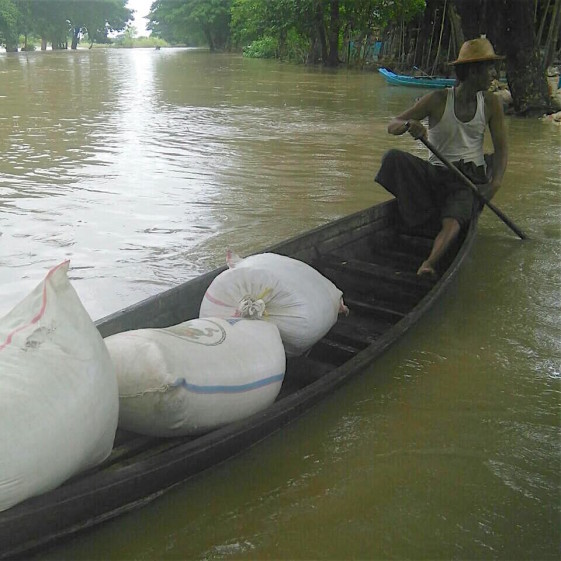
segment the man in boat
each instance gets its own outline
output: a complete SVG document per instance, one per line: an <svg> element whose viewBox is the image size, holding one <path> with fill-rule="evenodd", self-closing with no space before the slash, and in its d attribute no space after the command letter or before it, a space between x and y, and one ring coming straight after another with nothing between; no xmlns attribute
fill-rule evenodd
<svg viewBox="0 0 561 561"><path fill-rule="evenodd" d="M507 164L507 145L502 104L499 98L488 90L495 74L496 61L504 58L496 54L490 42L484 37L464 42L456 61L449 63L455 66L457 82L453 88L435 90L421 98L411 107L390 121L387 132L396 136L409 132L416 140L427 135L427 130L421 121L428 118L428 139L445 158L452 162L477 185L482 195L489 201L500 187ZM440 218L441 229L434 241L430 254L417 271L418 275L436 276L437 263L458 235L462 227L469 222L474 210L474 196L471 190L431 153L427 161L403 151L392 149L384 155L381 167L375 180L396 196L401 217L409 228L419 226L436 216ZM495 154L484 157L483 144L486 125L490 131Z"/></svg>

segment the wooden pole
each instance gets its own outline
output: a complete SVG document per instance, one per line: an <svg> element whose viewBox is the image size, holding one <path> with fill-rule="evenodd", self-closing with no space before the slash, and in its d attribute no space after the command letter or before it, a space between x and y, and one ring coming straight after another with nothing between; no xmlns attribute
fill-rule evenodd
<svg viewBox="0 0 561 561"><path fill-rule="evenodd" d="M431 53L434 34L436 23L436 21L438 10L439 9L435 8L434 15L433 26L429 43L428 50L425 67L428 68L430 64L430 57Z"/></svg>
<svg viewBox="0 0 561 561"><path fill-rule="evenodd" d="M538 48L540 48L543 34L548 13L549 12L550 0L547 0L547 3L544 12L543 12L541 21L538 32L536 38L536 44Z"/></svg>
<svg viewBox="0 0 561 561"><path fill-rule="evenodd" d="M434 76L436 71L440 54L442 39L445 24L447 9L447 0L445 0L442 15L442 19L439 37L437 49L431 73Z"/></svg>

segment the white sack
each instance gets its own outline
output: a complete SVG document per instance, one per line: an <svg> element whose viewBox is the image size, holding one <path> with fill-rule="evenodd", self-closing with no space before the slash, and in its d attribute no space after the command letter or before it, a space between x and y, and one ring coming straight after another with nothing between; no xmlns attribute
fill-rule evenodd
<svg viewBox="0 0 561 561"><path fill-rule="evenodd" d="M204 433L220 426L246 417L270 405L276 398L280 390L286 367L286 359L278 330L275 326L245 320L210 318L192 320L169 328L133 330L110 336L105 341L116 368L120 395L120 426L125 429L144 434L159 436L172 436Z"/></svg>
<svg viewBox="0 0 561 561"><path fill-rule="evenodd" d="M228 255L228 264L230 268L217 276L206 291L200 309L200 317L247 317L253 319L263 319L278 326L287 356L298 356L307 351L328 332L337 320L339 312L348 311L343 303L341 291L329 280L312 267L301 261L284 256L271 253L263 253L240 260L235 256Z"/></svg>
<svg viewBox="0 0 561 561"><path fill-rule="evenodd" d="M118 391L114 369L102 339L67 278L68 261L50 270L43 282L8 314L0 320L0 512L25 499L53 489L75 474L104 460L111 453L118 419Z"/></svg>

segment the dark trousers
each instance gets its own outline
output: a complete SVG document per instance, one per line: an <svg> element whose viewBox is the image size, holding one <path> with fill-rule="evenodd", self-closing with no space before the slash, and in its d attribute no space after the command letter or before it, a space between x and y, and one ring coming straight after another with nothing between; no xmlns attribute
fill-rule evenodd
<svg viewBox="0 0 561 561"><path fill-rule="evenodd" d="M407 225L413 227L421 225L434 218L455 218L462 226L470 220L474 209L474 196L470 188L463 183L447 167L434 165L425 160L403 151L392 149L383 156L381 168L374 179L397 198L400 214ZM488 180L483 166L477 167L472 162L466 163L462 161L454 163L476 184L486 183Z"/></svg>

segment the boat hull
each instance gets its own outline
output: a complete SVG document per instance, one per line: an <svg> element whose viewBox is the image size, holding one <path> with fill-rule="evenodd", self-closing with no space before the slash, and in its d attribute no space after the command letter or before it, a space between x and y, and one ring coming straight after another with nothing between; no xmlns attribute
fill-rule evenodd
<svg viewBox="0 0 561 561"><path fill-rule="evenodd" d="M309 356L290 359L281 395L272 406L243 420L228 425L203 436L165 439L122 433L116 442L114 453L102 466L76 477L59 488L28 500L0 514L0 558L19 556L45 547L63 538L140 507L186 479L241 452L297 418L375 361L383 352L406 332L432 307L455 277L472 246L476 231L477 217L471 222L454 249L446 258L446 264L438 281L427 281L416 278L415 267L422 261L431 245L434 232L418 234L402 233L396 203L392 200L318 228L266 250L286 255L308 262L334 281L343 291L351 311L349 318L340 319L329 334L313 348ZM105 318L96 324L103 337L125 330L149 327L166 327L197 316L200 303L207 287L224 268L219 268ZM372 290L381 295L378 300L371 296ZM390 242L395 242L395 249L387 250Z"/></svg>
<svg viewBox="0 0 561 561"><path fill-rule="evenodd" d="M452 78L417 76L399 75L385 68L380 68L379 72L385 79L387 83L391 85L424 88L441 89L454 86L456 80Z"/></svg>

